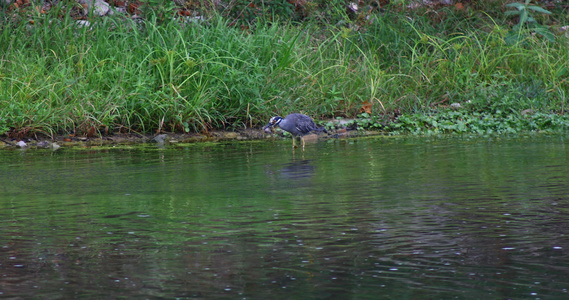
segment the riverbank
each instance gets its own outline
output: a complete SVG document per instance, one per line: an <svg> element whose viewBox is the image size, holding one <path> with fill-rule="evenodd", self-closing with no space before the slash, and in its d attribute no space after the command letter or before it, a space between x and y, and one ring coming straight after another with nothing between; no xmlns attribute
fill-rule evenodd
<svg viewBox="0 0 569 300"><path fill-rule="evenodd" d="M273 134L268 134L260 129L249 129L240 131L212 131L207 134L187 133L147 134L140 134L136 133L124 134L120 133L106 136L99 136L95 137L60 135L49 137L39 135L16 139L6 138L0 138L0 148L51 149L56 150L62 148L73 148L109 146L125 147L131 145L149 144L166 145L172 145L211 142L243 141L260 140L290 139L290 136L286 136L283 132L279 131ZM304 137L308 140L315 141L319 139L341 139L379 135L383 133L376 131L350 130L343 129L327 135L311 135Z"/></svg>
<svg viewBox="0 0 569 300"><path fill-rule="evenodd" d="M240 132L214 131L208 134L185 133L153 134L136 134L138 133L123 134L119 133L106 136L99 136L95 137L60 135L49 137L39 135L17 139L4 138L0 139L0 147L37 148L52 148L52 144L54 143L61 147L82 147L105 146L124 146L136 144L151 143L163 144L168 143L176 144L181 143L216 142L234 140L238 141L243 140L256 140L273 138L270 135L264 134L262 130L248 130ZM17 144L23 142L25 144Z"/></svg>
<svg viewBox="0 0 569 300"><path fill-rule="evenodd" d="M319 125L324 127L328 130L328 134L308 136L305 139L350 138L380 135L390 136L399 135L416 135L425 136L448 135L469 135L492 136L508 134L531 134L535 133L556 134L569 132L569 116L565 114L546 113L540 113L532 111L488 113L470 112L466 109L449 108L427 113L421 113L397 116L390 121L362 114L360 118L316 120ZM290 133L277 129L273 134L267 134L260 127L229 131L219 130L214 130L204 133L182 133L172 132L156 134L132 133L95 133L91 135L59 134L48 136L42 133L17 137L0 137L0 147L41 148L51 148L55 142L56 149L61 146L78 147L109 146L121 146L146 143L169 144L183 144L203 142L214 142L279 139L291 139Z"/></svg>

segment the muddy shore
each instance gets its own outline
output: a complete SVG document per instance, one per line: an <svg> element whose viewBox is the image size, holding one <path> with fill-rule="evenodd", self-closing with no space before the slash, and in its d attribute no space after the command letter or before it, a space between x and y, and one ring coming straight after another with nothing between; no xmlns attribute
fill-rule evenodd
<svg viewBox="0 0 569 300"><path fill-rule="evenodd" d="M38 135L26 137L20 139L4 137L0 137L0 148L9 148L13 147L22 148L52 148L54 143L61 147L86 147L132 145L148 143L169 144L211 142L239 141L256 140L287 139L281 132L269 134L259 129L249 129L240 131L212 131L205 134L201 134L191 133L187 134L181 133L172 133L156 134L120 133L104 136L92 137L84 136L56 135L52 137ZM381 133L377 132L349 131L344 129L327 135L325 134L320 136L312 135L305 136L306 140L322 138L349 138L362 136L377 135Z"/></svg>

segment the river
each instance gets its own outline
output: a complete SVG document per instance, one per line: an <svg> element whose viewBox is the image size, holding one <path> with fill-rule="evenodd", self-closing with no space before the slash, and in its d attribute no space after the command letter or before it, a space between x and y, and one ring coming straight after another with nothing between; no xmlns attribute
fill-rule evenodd
<svg viewBox="0 0 569 300"><path fill-rule="evenodd" d="M526 135L509 137L374 137L343 140L329 139L307 144L305 151L291 149L290 140L239 142L132 146L58 150L0 149L0 298L27 299L463 299L565 299L569 298L569 139L562 135Z"/></svg>

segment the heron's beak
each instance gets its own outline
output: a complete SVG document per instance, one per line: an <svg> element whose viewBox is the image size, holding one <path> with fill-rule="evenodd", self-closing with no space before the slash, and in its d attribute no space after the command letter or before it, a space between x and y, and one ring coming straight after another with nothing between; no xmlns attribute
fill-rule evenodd
<svg viewBox="0 0 569 300"><path fill-rule="evenodd" d="M264 125L263 129L265 133L272 133L272 128L274 127L270 124L269 124L265 126Z"/></svg>

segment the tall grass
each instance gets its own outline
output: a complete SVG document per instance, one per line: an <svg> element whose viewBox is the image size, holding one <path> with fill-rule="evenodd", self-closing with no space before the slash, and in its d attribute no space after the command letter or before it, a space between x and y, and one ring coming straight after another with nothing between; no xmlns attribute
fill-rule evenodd
<svg viewBox="0 0 569 300"><path fill-rule="evenodd" d="M51 135L56 133L95 134L117 131L153 132L168 131L200 132L215 129L238 129L261 124L271 115L300 111L317 117L356 116L364 103L373 104L373 113L426 111L438 104L462 103L473 110L506 110L514 112L529 108L542 111L564 111L569 90L569 41L561 35L554 44L533 35L516 45L505 45L505 25L480 12L470 17L477 20L476 26L450 9L447 23L436 23L427 15L415 14L411 16L396 12L375 15L371 24L359 27L352 24L333 26L271 22L260 22L248 29L235 28L219 17L200 23L190 23L176 18L165 22L151 18L143 22L117 17L91 19L92 26L82 26L56 9L49 13L15 17L4 13L0 29L0 132L15 135L39 132Z"/></svg>

